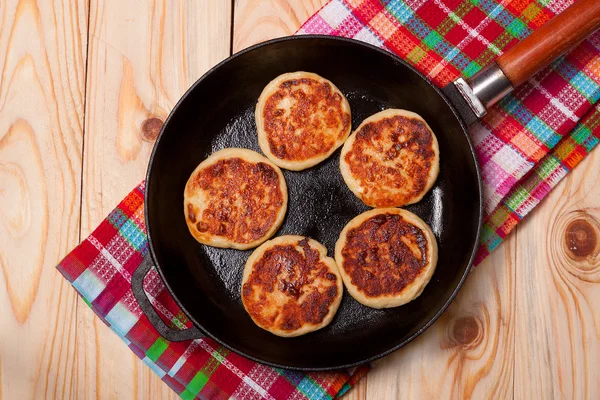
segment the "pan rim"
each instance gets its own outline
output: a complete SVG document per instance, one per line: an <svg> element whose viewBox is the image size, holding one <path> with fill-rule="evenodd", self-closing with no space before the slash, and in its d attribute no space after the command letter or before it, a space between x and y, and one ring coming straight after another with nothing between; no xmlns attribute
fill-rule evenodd
<svg viewBox="0 0 600 400"><path fill-rule="evenodd" d="M472 268L477 253L483 220L483 189L480 166L476 154L467 126L453 104L448 99L446 95L422 73L395 54L368 43L353 39L336 36L310 35L287 36L273 39L256 44L240 51L226 58L211 68L192 84L180 98L170 112L161 129L154 145L149 159L145 181L144 204L144 219L146 226L146 232L150 257L165 286L176 303L195 326L206 336L214 340L228 349L244 357L259 363L273 367L299 371L328 371L351 368L372 362L386 356L408 344L420 335L439 319L453 301L464 283ZM458 283L440 309L422 326L406 339L385 351L362 360L344 364L337 364L327 367L315 367L293 366L267 361L245 353L226 343L206 330L187 310L178 298L165 276L155 254L150 226L148 219L150 185L155 155L171 119L188 96L206 79L215 71L224 65L241 56L257 49L281 42L310 39L327 40L350 43L368 48L388 57L408 68L435 90L444 101L452 112L459 123L467 140L474 163L477 180L479 206L477 212L478 224L468 263Z"/></svg>

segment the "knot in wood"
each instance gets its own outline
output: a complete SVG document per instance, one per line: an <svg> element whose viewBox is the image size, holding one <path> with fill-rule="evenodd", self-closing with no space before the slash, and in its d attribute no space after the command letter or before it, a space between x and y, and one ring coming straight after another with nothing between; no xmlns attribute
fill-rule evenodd
<svg viewBox="0 0 600 400"><path fill-rule="evenodd" d="M478 339L480 332L480 328L475 318L471 316L467 316L456 319L452 327L452 336L454 340L457 344L465 346L474 343Z"/></svg>
<svg viewBox="0 0 600 400"><path fill-rule="evenodd" d="M141 128L141 133L143 140L151 142L156 140L161 129L164 123L163 120L157 117L152 117L147 119L142 123Z"/></svg>
<svg viewBox="0 0 600 400"><path fill-rule="evenodd" d="M589 257L593 257L597 255L599 250L598 235L599 237L598 227L591 218L586 218L585 215L572 221L567 226L564 238L568 256L572 259L578 261L585 259Z"/></svg>

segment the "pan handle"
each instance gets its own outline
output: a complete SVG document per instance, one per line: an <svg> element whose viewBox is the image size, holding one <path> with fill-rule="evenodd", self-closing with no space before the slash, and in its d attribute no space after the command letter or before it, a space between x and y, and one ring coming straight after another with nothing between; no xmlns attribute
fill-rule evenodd
<svg viewBox="0 0 600 400"><path fill-rule="evenodd" d="M600 0L576 0L576 2L542 26L502 55L495 61L468 79L459 78L444 89L447 94L459 109L466 109L467 112L460 111L468 123L484 116L487 110L515 88L525 82L540 70L562 55L576 46L600 27ZM458 96L453 96L456 90L460 92ZM463 103L469 107L460 107Z"/></svg>
<svg viewBox="0 0 600 400"><path fill-rule="evenodd" d="M162 337L170 341L176 342L203 338L204 336L198 328L194 326L184 330L173 329L167 326L158 314L146 294L143 288L143 282L145 277L153 265L152 258L148 250L141 263L133 274L131 282L133 294L138 302L141 309L155 329L159 332Z"/></svg>
<svg viewBox="0 0 600 400"><path fill-rule="evenodd" d="M507 52L498 58L496 62L505 75L514 87L521 85L537 72L574 47L590 35L600 27L600 0L577 0L574 4L553 18L522 41L518 43Z"/></svg>

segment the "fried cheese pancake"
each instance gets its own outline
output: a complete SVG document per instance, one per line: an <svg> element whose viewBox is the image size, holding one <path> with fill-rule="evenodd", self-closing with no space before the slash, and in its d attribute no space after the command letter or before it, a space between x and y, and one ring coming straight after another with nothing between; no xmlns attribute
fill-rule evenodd
<svg viewBox="0 0 600 400"><path fill-rule="evenodd" d="M269 83L264 89L259 98L255 113L259 145L265 155L281 168L298 171L314 166L327 158L344 143L351 131L351 120L350 107L346 98L332 82L314 73L302 72L282 74Z"/></svg>
<svg viewBox="0 0 600 400"><path fill-rule="evenodd" d="M420 295L436 269L438 252L436 240L431 230L425 222L411 212L397 208L382 208L368 211L355 217L344 227L336 244L335 258L345 285L351 295L362 304L374 308L387 308L399 306L408 303Z"/></svg>
<svg viewBox="0 0 600 400"><path fill-rule="evenodd" d="M190 232L198 242L215 247L242 249L248 249L257 246L272 236L282 223L287 208L288 196L286 183L280 169L265 157L249 149L229 148L214 153L198 165L187 182L184 193L184 210L186 222Z"/></svg>
<svg viewBox="0 0 600 400"><path fill-rule="evenodd" d="M431 189L439 173L439 149L436 137L428 125L419 115L409 111L396 109L388 109L375 114L365 119L345 143L342 149L340 159L340 169L344 180L352 192L367 205L373 207L396 207L416 203Z"/></svg>
<svg viewBox="0 0 600 400"><path fill-rule="evenodd" d="M242 284L242 299L244 307L254 322L260 327L278 336L289 337L302 335L322 328L328 325L339 308L343 292L343 284L334 259L327 256L327 250L323 245L312 239L300 236L289 235L278 237L266 242L256 249L246 262Z"/></svg>

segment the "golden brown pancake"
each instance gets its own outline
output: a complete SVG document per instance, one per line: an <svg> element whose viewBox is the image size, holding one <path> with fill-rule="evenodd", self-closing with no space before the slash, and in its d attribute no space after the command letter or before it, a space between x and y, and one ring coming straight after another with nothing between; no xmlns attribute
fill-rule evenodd
<svg viewBox="0 0 600 400"><path fill-rule="evenodd" d="M343 289L342 281L335 261L326 255L327 251L323 245L309 238L291 235L278 237L265 243L255 250L246 262L242 284L242 300L245 308L254 322L260 327L278 336L289 337L302 335L322 328L328 325L337 311L342 297Z"/></svg>
<svg viewBox="0 0 600 400"><path fill-rule="evenodd" d="M336 245L335 258L345 285L352 297L364 305L375 308L386 308L399 306L408 303L420 295L434 273L437 262L437 244L431 229L420 218L406 210L395 208L372 209L359 215L349 222L342 231Z"/></svg>
<svg viewBox="0 0 600 400"><path fill-rule="evenodd" d="M340 156L340 167L342 175L350 190L366 204L372 207L393 207L411 204L419 201L430 190L438 175L439 169L439 149L437 139L425 121L417 114L406 110L390 109L375 114L364 120L361 124L345 143Z"/></svg>
<svg viewBox="0 0 600 400"><path fill-rule="evenodd" d="M272 236L282 223L287 207L288 196L286 183L280 169L270 161L258 153L246 149L230 148L216 152L198 165L191 175L186 185L184 195L184 210L186 222L190 232L198 242L216 247L247 249L257 246Z"/></svg>
<svg viewBox="0 0 600 400"><path fill-rule="evenodd" d="M347 139L351 129L350 106L345 97L333 83L315 74L306 72L295 72L281 75L269 83L260 95L255 112L259 144L265 155L280 167L291 170L302 170L315 165L329 157Z"/></svg>

